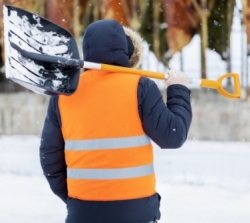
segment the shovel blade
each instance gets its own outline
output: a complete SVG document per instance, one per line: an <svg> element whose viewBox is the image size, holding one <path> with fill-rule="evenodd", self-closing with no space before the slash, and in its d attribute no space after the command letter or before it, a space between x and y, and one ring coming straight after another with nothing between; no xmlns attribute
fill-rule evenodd
<svg viewBox="0 0 250 223"><path fill-rule="evenodd" d="M74 36L65 29L38 15L16 7L4 5L3 9L4 21L4 32L5 58L6 78L11 80L37 93L48 95L70 95L74 93L77 88L79 77L81 71L80 68L60 66L58 63L51 63L47 61L38 61L34 59L25 57L10 45L14 43L24 50L39 54L62 57L66 59L80 59L78 48Z"/></svg>

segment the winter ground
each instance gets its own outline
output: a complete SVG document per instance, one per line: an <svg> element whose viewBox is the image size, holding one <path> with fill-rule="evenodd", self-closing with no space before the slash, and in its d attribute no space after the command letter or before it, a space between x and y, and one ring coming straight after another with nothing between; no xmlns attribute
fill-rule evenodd
<svg viewBox="0 0 250 223"><path fill-rule="evenodd" d="M157 188L162 197L161 209L162 215L161 223L250 223L250 142L220 142L198 141L187 141L185 145L180 150L161 150L155 145L155 169L158 181ZM35 136L0 136L0 223L63 223L66 213L65 205L56 197L51 192L46 181L41 172L38 155L39 138Z"/></svg>

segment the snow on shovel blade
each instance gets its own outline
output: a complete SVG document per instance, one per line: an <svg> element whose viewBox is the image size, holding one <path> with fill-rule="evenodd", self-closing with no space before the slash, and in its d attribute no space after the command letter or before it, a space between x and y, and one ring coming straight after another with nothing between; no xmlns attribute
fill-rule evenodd
<svg viewBox="0 0 250 223"><path fill-rule="evenodd" d="M6 71L6 78L11 80L35 92L47 95L55 95L59 94L68 95L74 93L77 87L80 73L80 67L60 66L56 63L45 61L41 61L33 60L22 55L13 45L27 51L44 55L57 56L67 59L80 59L77 45L72 35L68 31L44 18L19 8L5 5L3 8L4 22L5 63Z"/></svg>

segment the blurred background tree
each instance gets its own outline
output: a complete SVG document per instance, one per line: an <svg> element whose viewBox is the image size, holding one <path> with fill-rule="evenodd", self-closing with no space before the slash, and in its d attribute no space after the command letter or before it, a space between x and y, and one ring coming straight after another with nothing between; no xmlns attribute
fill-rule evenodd
<svg viewBox="0 0 250 223"><path fill-rule="evenodd" d="M94 21L101 19L115 19L123 25L131 28L139 32L149 45L149 49L155 54L156 58L168 68L169 62L175 53L181 52L183 48L189 44L195 35L200 35L201 43L201 50L200 54L201 66L201 78L207 78L206 59L206 49L212 49L220 55L222 61L227 62L227 72L231 72L230 47L230 37L232 29L232 21L235 5L235 0L142 0L38 0L0 0L1 8L4 4L19 7L44 17L69 30L80 44L80 40L86 26ZM242 20L246 27L247 43L250 44L250 0L242 0ZM4 82L0 88L1 92L5 90L7 85L4 72L4 55L3 32L2 10L0 10L1 27L1 43L0 48L2 55L0 59L0 65L2 68L0 71L0 82Z"/></svg>

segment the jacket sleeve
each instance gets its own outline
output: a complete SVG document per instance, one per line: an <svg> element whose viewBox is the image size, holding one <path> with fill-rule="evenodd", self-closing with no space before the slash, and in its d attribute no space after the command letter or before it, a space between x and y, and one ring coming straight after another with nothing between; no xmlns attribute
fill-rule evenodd
<svg viewBox="0 0 250 223"><path fill-rule="evenodd" d="M167 88L167 103L164 102L161 94L156 84L151 80L147 78L143 77L140 80L138 88L138 96L139 114L141 118L143 128L146 134L158 145L162 148L177 148L181 147L186 140L191 123L192 117L192 113L190 95L190 90L186 87L182 85L172 85Z"/></svg>
<svg viewBox="0 0 250 223"><path fill-rule="evenodd" d="M52 96L49 102L49 104L46 118L45 119L44 125L41 138L40 149L40 161L43 172L49 184L52 191L66 203L67 199L66 169L64 154L64 141L61 130L60 123L60 117L57 102L58 104L58 96Z"/></svg>

